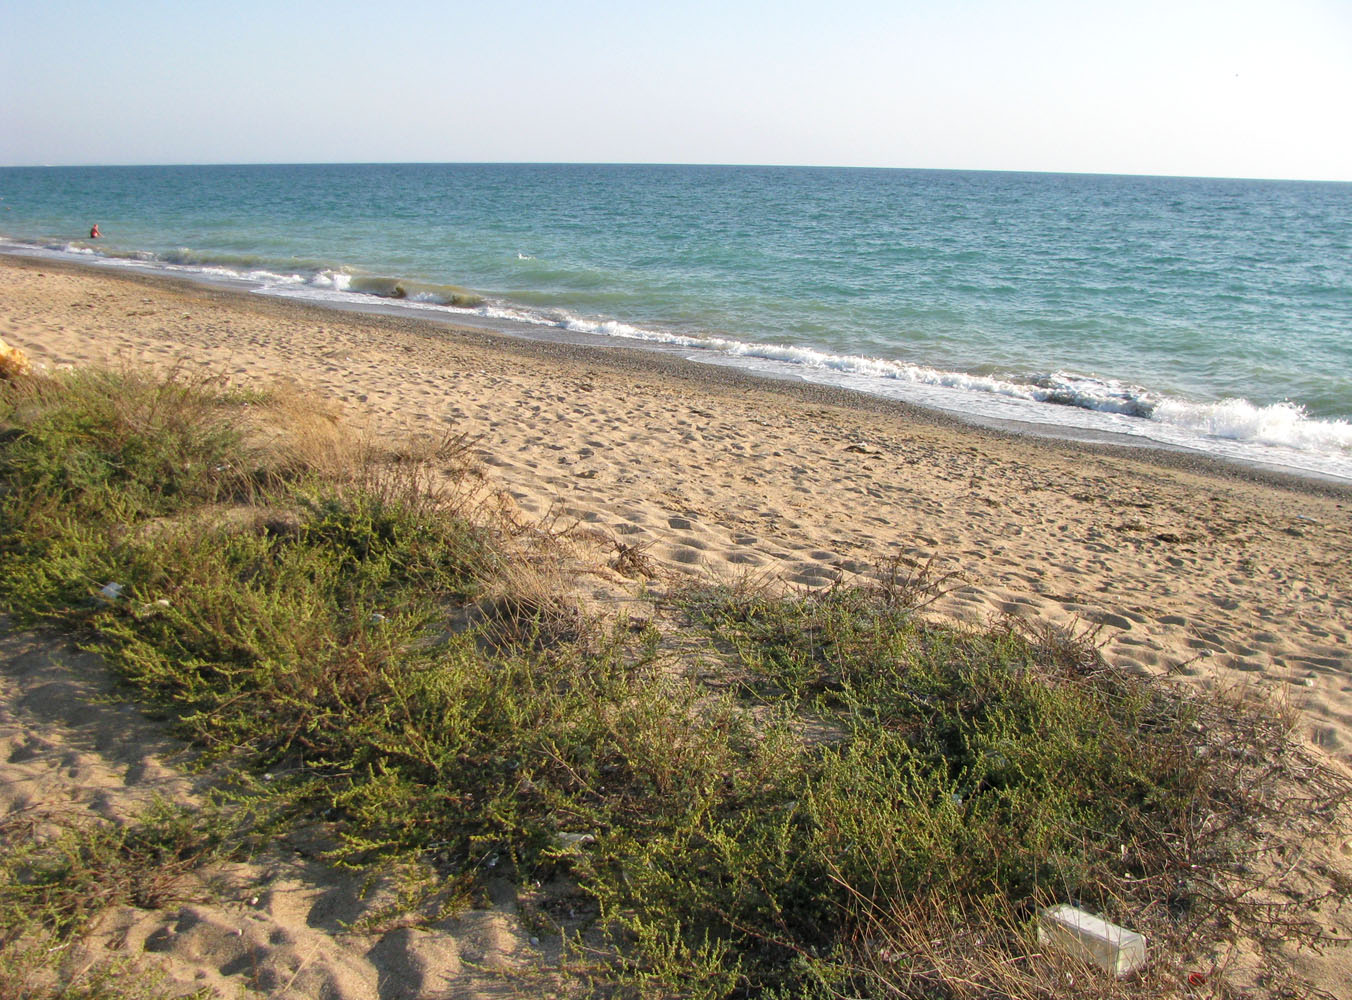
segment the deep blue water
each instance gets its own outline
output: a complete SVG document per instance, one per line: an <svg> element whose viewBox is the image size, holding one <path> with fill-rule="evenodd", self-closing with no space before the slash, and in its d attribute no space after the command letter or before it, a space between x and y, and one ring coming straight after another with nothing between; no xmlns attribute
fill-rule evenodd
<svg viewBox="0 0 1352 1000"><path fill-rule="evenodd" d="M208 279L241 278L264 294L399 305L404 308L664 346L707 361L843 385L987 418L1113 433L1352 479L1352 184L936 171L678 166L524 165L307 165L299 166L0 168L0 232L9 248L101 259L117 266L185 271ZM105 238L86 238L95 221Z"/></svg>

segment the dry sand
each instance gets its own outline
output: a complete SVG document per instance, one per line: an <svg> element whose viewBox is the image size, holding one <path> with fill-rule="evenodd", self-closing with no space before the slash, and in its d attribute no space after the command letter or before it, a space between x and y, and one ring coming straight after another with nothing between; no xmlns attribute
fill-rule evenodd
<svg viewBox="0 0 1352 1000"><path fill-rule="evenodd" d="M958 575L934 611L974 623L1009 614L1100 626L1107 659L1154 673L1177 673L1204 687L1244 685L1299 713L1295 734L1340 767L1352 764L1352 490L1161 453L1054 442L971 428L896 404L619 349L600 351L500 337L410 320L348 314L174 283L0 257L0 337L50 368L89 363L179 365L249 385L282 377L343 402L348 415L384 436L474 434L494 482L511 497L518 517L580 524L595 544L596 563L583 582L608 601L630 584L605 566L617 545L638 545L663 574L723 577L753 574L814 587L896 556ZM407 929L378 940L336 937L342 893L301 858L276 868L258 904L193 909L132 919L125 941L160 953L184 982L299 996L475 996L497 988L474 965L523 960L530 948L513 922L509 892L495 909L474 912L437 947ZM190 796L149 735L130 753L115 735L134 723L112 708L95 720L61 707L79 701L78 687L42 677L70 668L65 658L25 637L12 637L5 649L0 731L9 762L0 764L4 810L52 796L127 815L139 787L152 779ZM1352 996L1346 952L1296 958L1296 966L1334 996ZM1330 831L1329 856L1349 864L1347 831ZM1339 915L1329 926L1352 937L1352 922Z"/></svg>

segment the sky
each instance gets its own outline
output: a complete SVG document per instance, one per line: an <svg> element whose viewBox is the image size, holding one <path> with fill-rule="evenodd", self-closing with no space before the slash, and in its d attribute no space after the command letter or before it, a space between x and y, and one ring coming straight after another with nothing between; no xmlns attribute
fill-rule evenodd
<svg viewBox="0 0 1352 1000"><path fill-rule="evenodd" d="M196 3L179 0L0 0L0 165L297 162L628 162L795 164L1352 180L1352 0L822 0L686 0L682 5L634 0L367 2L285 0Z"/></svg>

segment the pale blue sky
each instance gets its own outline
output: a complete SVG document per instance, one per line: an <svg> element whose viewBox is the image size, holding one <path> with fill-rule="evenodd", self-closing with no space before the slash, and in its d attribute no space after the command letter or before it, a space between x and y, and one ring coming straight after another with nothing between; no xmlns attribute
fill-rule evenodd
<svg viewBox="0 0 1352 1000"><path fill-rule="evenodd" d="M1111 4L1082 0L836 0L830 3L688 0L680 9L633 0L411 2L370 3L153 0L0 0L0 164L424 161L559 161L807 164L1142 173L1352 180L1352 0L1135 0Z"/></svg>

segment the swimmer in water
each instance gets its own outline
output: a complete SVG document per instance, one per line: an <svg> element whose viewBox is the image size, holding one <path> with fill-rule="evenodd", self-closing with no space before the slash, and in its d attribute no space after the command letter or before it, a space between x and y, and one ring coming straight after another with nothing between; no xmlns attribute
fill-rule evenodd
<svg viewBox="0 0 1352 1000"><path fill-rule="evenodd" d="M97 223L91 227L90 234L90 239L96 239L102 236Z"/></svg>

